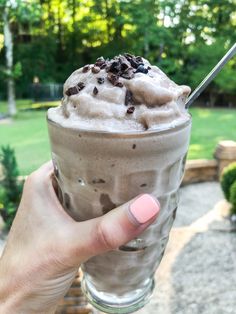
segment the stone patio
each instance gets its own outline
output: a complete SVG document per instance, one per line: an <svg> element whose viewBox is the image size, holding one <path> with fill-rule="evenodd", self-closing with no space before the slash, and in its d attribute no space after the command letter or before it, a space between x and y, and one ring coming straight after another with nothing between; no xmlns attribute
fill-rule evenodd
<svg viewBox="0 0 236 314"><path fill-rule="evenodd" d="M224 200L219 184L215 182L208 183L194 184L181 188L181 201L174 226L171 233L170 238L166 252L161 264L156 274L156 287L152 299L148 305L136 313L143 314L224 314L236 313L236 234L234 233L228 220L222 219L222 214L227 206Z"/></svg>

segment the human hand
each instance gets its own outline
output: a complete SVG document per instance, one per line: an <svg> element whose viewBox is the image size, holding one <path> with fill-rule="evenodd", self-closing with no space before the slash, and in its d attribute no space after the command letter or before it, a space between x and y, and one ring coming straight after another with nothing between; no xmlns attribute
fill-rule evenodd
<svg viewBox="0 0 236 314"><path fill-rule="evenodd" d="M12 313L17 314L41 313L40 314L54 313L58 302L66 293L73 281L78 269L79 265L95 255L117 248L142 233L157 217L159 210L159 204L153 197L147 194L141 195L129 202L113 210L101 217L83 222L76 222L65 212L58 200L52 184L53 167L51 161L40 168L28 177L25 183L23 194L19 208L8 237L7 243L0 261L0 314Z"/></svg>

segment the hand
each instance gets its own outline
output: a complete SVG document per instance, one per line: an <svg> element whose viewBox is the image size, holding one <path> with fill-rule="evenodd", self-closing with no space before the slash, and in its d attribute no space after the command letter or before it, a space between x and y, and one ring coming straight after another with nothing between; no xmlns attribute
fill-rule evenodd
<svg viewBox="0 0 236 314"><path fill-rule="evenodd" d="M157 202L152 196L145 194L113 210L101 217L83 222L76 222L65 212L58 200L52 184L53 167L51 161L29 176L25 183L23 194L19 208L8 237L7 243L0 261L0 314L12 313L16 314L49 313L54 313L58 302L66 293L72 283L80 264L93 256L119 247L138 235L154 221L159 211L159 206Z"/></svg>

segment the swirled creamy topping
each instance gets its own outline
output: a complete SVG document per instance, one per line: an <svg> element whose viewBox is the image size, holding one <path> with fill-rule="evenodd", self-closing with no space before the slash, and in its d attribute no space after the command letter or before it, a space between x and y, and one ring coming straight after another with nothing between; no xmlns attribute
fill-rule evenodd
<svg viewBox="0 0 236 314"><path fill-rule="evenodd" d="M190 118L184 104L191 90L185 85L179 86L171 80L156 66L151 65L147 60L141 57L137 57L127 53L127 54L117 56L110 60L106 60L102 57L97 59L96 63L87 65L73 72L66 81L64 85L64 95L60 106L56 108L50 108L48 111L48 118L64 127L114 132L139 131L170 128L182 123Z"/></svg>

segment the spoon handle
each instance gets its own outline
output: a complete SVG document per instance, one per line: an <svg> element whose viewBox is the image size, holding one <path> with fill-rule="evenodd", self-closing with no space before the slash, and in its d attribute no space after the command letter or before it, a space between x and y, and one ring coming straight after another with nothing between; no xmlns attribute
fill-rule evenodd
<svg viewBox="0 0 236 314"><path fill-rule="evenodd" d="M209 84L215 77L228 61L235 55L236 51L236 42L231 48L223 57L211 71L187 99L185 105L186 109L197 99L202 92Z"/></svg>

